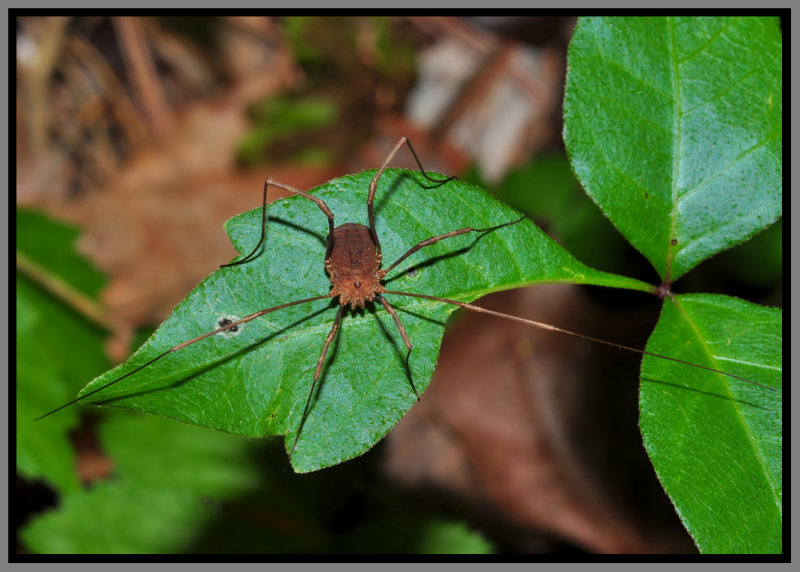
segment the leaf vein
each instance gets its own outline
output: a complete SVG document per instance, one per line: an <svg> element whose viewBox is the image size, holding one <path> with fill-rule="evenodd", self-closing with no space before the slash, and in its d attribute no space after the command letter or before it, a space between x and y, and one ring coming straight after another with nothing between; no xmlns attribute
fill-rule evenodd
<svg viewBox="0 0 800 572"><path fill-rule="evenodd" d="M723 385L738 416L741 424L748 439L751 443L754 454L760 465L765 478L770 484L770 488L776 501L776 504L780 504L779 494L777 489L777 485L773 480L772 475L768 468L767 463L762 450L758 445L759 440L753 434L750 427L747 423L739 402L732 393L729 381L720 374L717 375ZM714 360L714 356L709 347L706 340L700 332L694 320L692 320L683 307L679 300L674 299L674 303L686 322L692 330L696 338L703 349L704 353L709 357L715 369L720 369L719 364Z"/></svg>

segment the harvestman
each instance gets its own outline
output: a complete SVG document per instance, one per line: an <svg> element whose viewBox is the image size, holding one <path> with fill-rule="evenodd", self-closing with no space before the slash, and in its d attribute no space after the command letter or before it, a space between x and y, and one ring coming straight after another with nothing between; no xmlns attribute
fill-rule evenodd
<svg viewBox="0 0 800 572"><path fill-rule="evenodd" d="M487 309L467 303L430 295L388 290L381 284L386 275L405 259L419 250L442 240L473 232L484 234L521 222L525 217L487 228L466 227L428 238L416 244L386 268L381 268L382 256L380 240L375 228L374 201L378 182L386 168L404 144L408 146L423 176L430 181L442 185L455 178L435 179L427 174L407 137L401 137L386 157L370 183L367 204L369 226L356 223L345 223L335 227L333 213L323 200L291 186L269 179L265 180L262 203L261 237L253 250L240 260L221 266L228 267L247 263L255 258L265 241L267 217L266 199L269 184L314 201L329 221L329 231L326 242L325 267L331 283L331 291L327 294L289 302L255 312L235 321L228 319L220 322L219 328L172 347L136 369L37 418L41 419L109 387L145 368L163 357L216 334L230 330L235 331L240 325L272 312L293 306L329 298L338 298L339 306L331 329L325 339L315 370L311 387L289 456L293 454L308 416L314 393L321 374L329 347L339 332L342 317L346 307L363 309L366 303L378 301L392 317L407 350L405 361L411 387L419 401L419 396L410 374L409 360L413 345L394 307L384 298L383 294L397 295L432 300L538 327L545 330L573 335L594 342L699 368L733 377L773 391L773 388L739 376L679 359L579 334L550 325Z"/></svg>

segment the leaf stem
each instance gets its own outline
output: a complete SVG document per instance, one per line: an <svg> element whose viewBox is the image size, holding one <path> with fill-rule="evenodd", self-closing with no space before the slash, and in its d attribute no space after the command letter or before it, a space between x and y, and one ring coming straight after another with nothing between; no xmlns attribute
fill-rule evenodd
<svg viewBox="0 0 800 572"><path fill-rule="evenodd" d="M69 284L56 275L50 272L18 250L16 254L16 269L50 294L62 301L68 306L93 323L115 334L129 329L128 325L100 303L92 299Z"/></svg>

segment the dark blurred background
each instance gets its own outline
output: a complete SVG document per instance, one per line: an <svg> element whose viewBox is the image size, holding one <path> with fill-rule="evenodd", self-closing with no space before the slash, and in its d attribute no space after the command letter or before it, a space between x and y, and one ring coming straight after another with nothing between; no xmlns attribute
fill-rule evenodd
<svg viewBox="0 0 800 572"><path fill-rule="evenodd" d="M123 360L138 332L155 327L199 281L236 255L221 227L227 218L258 205L266 176L306 190L345 173L377 167L401 134L410 138L425 168L475 182L528 215L582 261L594 267L657 283L655 272L626 244L579 188L567 162L561 138L566 52L575 19L546 17L424 18L315 17L291 18L29 18L16 20L16 93L17 203L79 228L78 251L108 276L101 303L109 331L107 350L112 361ZM320 506L302 509L319 533L307 551L370 550L392 552L420 550L428 519L459 522L485 541L482 550L543 554L693 552L694 548L658 483L641 444L637 423L637 356L482 316L461 314L452 321L431 388L384 442L358 460L309 476L294 476L277 441L252 445L261 463L298 497L317 491ZM480 304L640 348L657 318L659 300L640 294L551 284L489 296ZM676 285L677 290L732 293L765 304L780 305L780 259L764 262L764 247L750 246L714 258ZM114 463L91 436L97 413L72 432L82 484L91 487L114 476ZM19 474L16 522L20 527L64 501L44 482ZM292 518L239 500L217 506L222 519L245 521L255 536L269 534ZM204 539L223 525L205 523L180 551L212 551ZM259 546L242 543L212 550L259 552ZM767 270L755 277L743 260L758 258ZM416 168L411 156L402 150L394 166ZM778 224L759 240L780 244ZM18 539L18 552L33 551ZM336 491L335 502L320 492Z"/></svg>

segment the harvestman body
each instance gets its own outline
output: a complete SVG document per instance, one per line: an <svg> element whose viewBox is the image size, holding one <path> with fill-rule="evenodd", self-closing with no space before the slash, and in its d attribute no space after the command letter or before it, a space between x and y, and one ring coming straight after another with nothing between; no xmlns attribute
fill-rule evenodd
<svg viewBox="0 0 800 572"><path fill-rule="evenodd" d="M467 227L429 238L415 245L385 269L381 269L382 255L380 241L375 228L374 199L380 177L401 147L407 145L422 173L428 180L440 184L450 181L455 177L438 180L432 178L426 173L407 137L401 137L387 156L370 183L367 203L369 227L356 223L346 223L335 227L333 213L323 200L290 186L268 179L265 183L262 209L262 233L259 242L250 254L239 261L222 266L232 266L249 262L264 242L266 223L266 192L270 184L314 201L328 218L330 230L327 237L325 263L332 287L328 297L338 297L339 305L333 325L325 340L315 371L312 385L289 457L293 453L308 415L310 404L325 361L328 349L338 333L344 309L349 305L351 309L364 308L366 303L376 301L381 304L392 317L407 349L406 368L410 372L408 361L413 347L407 333L394 308L381 294L388 292L380 281L403 260L420 249L442 240L471 232L487 233L500 228L521 222L525 217L484 229ZM419 395L409 374L412 389L419 401ZM319 299L315 297L295 303Z"/></svg>
<svg viewBox="0 0 800 572"><path fill-rule="evenodd" d="M293 454L308 416L315 389L320 377L329 347L338 334L343 314L347 306L352 310L365 307L366 302L379 302L393 319L406 347L406 368L411 386L418 400L419 396L410 374L409 359L413 347L408 335L393 306L384 298L383 294L398 295L433 300L492 315L551 331L569 334L591 341L644 355L648 355L726 375L775 391L773 388L739 376L690 362L575 333L551 325L498 312L462 302L429 295L386 290L382 283L383 278L400 263L418 250L442 240L472 232L484 234L521 222L525 217L487 228L466 227L431 237L416 244L386 268L381 269L382 257L380 240L375 229L374 200L378 183L384 171L404 144L408 146L423 176L432 182L442 185L456 177L451 177L441 180L434 179L426 173L415 151L406 137L401 137L389 153L370 183L367 204L369 226L349 222L335 227L333 213L322 199L285 184L266 179L263 190L261 236L254 249L242 259L222 266L226 267L244 264L254 259L265 241L267 216L266 201L268 186L272 185L315 202L328 219L329 227L326 244L325 266L331 282L331 291L327 294L289 302L253 313L235 321L227 320L214 330L172 347L136 369L41 416L37 420L47 416L111 386L145 368L163 357L216 334L235 329L240 325L272 312L296 305L329 298L338 298L339 306L331 329L325 339L315 370L312 384L289 456Z"/></svg>

